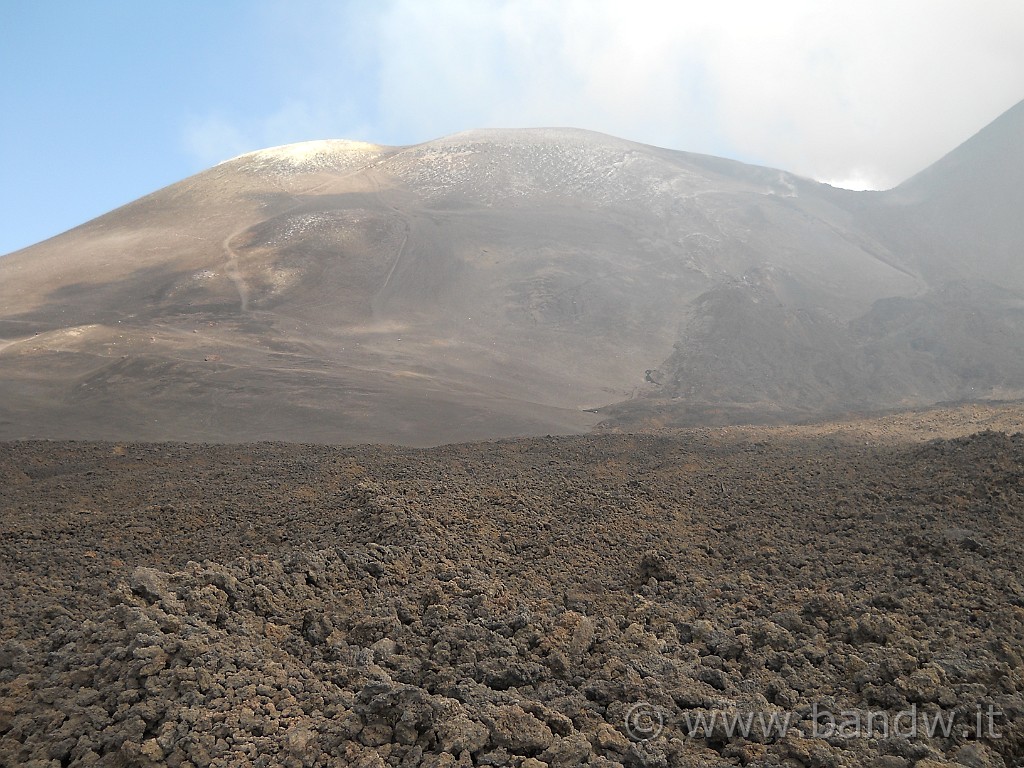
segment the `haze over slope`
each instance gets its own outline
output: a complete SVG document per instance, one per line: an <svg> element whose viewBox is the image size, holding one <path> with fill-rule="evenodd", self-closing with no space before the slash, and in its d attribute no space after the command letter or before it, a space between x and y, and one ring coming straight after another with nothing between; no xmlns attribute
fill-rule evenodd
<svg viewBox="0 0 1024 768"><path fill-rule="evenodd" d="M953 399L1024 396L1024 267L1020 264L1024 105L1019 105L932 167L888 193L850 193L777 171L565 129L473 131L402 149L342 141L311 142L242 155L50 240L0 259L0 436L214 440L273 439L421 444L509 435L586 430L602 419L625 424L800 418L837 411L912 406Z"/></svg>

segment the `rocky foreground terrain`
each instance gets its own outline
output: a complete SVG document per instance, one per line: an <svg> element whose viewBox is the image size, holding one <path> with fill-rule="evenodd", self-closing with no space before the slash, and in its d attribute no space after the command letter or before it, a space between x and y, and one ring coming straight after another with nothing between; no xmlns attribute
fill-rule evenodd
<svg viewBox="0 0 1024 768"><path fill-rule="evenodd" d="M812 427L703 429L664 434L537 438L419 450L279 444L225 445L23 442L0 444L0 766L519 766L876 766L1024 766L1024 449L1020 408L985 407ZM905 711L956 720L948 735L880 728ZM873 732L828 731L828 715L873 716ZM758 717L751 732L728 734L726 715ZM788 729L760 728L774 714Z"/></svg>

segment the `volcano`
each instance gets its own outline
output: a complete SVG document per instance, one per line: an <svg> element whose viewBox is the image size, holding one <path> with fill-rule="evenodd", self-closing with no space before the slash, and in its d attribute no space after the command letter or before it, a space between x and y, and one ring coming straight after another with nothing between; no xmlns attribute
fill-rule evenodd
<svg viewBox="0 0 1024 768"><path fill-rule="evenodd" d="M886 193L844 191L778 170L648 146L576 129L476 130L405 148L336 140L302 143L244 154L30 248L0 258L0 437L244 442L258 440L425 445L511 436L687 424L779 422L955 401L1024 398L1024 198L1024 101L929 168Z"/></svg>

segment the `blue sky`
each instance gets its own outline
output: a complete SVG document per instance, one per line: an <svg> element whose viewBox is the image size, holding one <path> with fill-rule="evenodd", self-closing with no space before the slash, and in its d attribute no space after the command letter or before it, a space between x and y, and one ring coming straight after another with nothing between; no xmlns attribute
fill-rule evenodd
<svg viewBox="0 0 1024 768"><path fill-rule="evenodd" d="M916 172L1024 97L1024 4L1017 0L862 0L842 4L812 0L723 0L718 3L646 0L385 0L357 2L241 0L0 0L0 254L30 245L239 153L267 146L317 138L350 138L390 144L410 144L468 128L564 125L598 130L640 141L780 167L810 177L852 186L886 187Z"/></svg>

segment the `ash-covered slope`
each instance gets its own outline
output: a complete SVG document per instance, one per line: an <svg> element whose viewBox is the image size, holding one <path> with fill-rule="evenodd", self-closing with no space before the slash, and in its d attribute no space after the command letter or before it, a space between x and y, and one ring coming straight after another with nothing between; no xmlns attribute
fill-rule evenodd
<svg viewBox="0 0 1024 768"><path fill-rule="evenodd" d="M426 444L515 434L584 431L601 419L669 411L690 420L774 417L1020 393L1019 366L1008 356L1017 337L1020 283L1013 274L971 273L1003 286L995 305L985 286L970 289L995 314L962 342L986 349L985 369L965 377L946 374L964 363L959 346L911 365L880 364L871 344L899 363L904 347L916 348L920 318L947 310L938 287L960 275L931 268L897 223L921 207L903 194L846 193L778 171L565 129L474 131L403 149L343 141L310 142L243 155L46 242L0 260L0 438L26 436L247 441L265 439ZM956 174L942 174L944 188L958 188ZM591 413L623 401L629 407Z"/></svg>
<svg viewBox="0 0 1024 768"><path fill-rule="evenodd" d="M908 260L933 280L984 279L1018 289L1024 284L1024 261L1021 256L1024 239L1024 221L1020 214L1024 209L1024 102L1021 102L940 160L894 189L880 195L866 213L864 224L905 253Z"/></svg>

